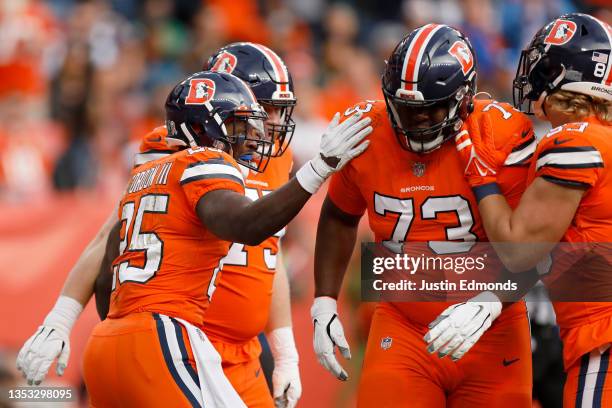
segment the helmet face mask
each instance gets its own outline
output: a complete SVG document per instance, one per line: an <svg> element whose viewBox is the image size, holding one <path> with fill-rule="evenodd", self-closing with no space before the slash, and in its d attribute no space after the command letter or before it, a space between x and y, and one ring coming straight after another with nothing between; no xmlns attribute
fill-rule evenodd
<svg viewBox="0 0 612 408"><path fill-rule="evenodd" d="M382 88L390 121L400 144L404 149L421 154L434 151L458 132L469 111L472 98L476 91L476 62L472 48L468 40L458 31L446 25L428 24L409 33L397 46L388 61L382 79Z"/></svg>
<svg viewBox="0 0 612 408"><path fill-rule="evenodd" d="M249 169L258 172L264 172L273 153L274 143L269 137L265 129L264 123L267 119L267 115L261 111L243 110L235 113L224 122L227 132L227 142L231 145L233 153L237 163Z"/></svg>
<svg viewBox="0 0 612 408"><path fill-rule="evenodd" d="M460 112L464 104L469 103L465 101L469 87L465 86L456 91L453 97L430 101L413 100L394 97L384 94L386 103L400 143L405 149L419 153L428 153L438 148L447 140L456 134L459 130L467 114Z"/></svg>
<svg viewBox="0 0 612 408"><path fill-rule="evenodd" d="M527 114L533 114L533 103L541 98L543 94L548 95L558 90L566 90L612 101L612 75L608 62L612 57L611 46L612 28L607 24L589 15L577 13L572 13L559 17L548 23L536 33L529 46L522 51L513 84L513 103L516 108Z"/></svg>
<svg viewBox="0 0 612 408"><path fill-rule="evenodd" d="M280 157L287 149L292 139L295 129L295 123L292 117L293 111L295 107L295 100L290 103L286 103L275 101L260 101L260 102L268 114L269 119L266 123L266 130L270 139L274 144L274 148L272 153L272 157ZM272 120L273 118L278 120Z"/></svg>
<svg viewBox="0 0 612 408"><path fill-rule="evenodd" d="M533 114L533 108L532 103L538 100L540 96L544 91L549 92L553 91L562 79L566 71L564 64L559 64L555 65L550 56L546 54L541 44L522 50L516 75L513 81L513 102L515 107L525 113L529 114Z"/></svg>
<svg viewBox="0 0 612 408"><path fill-rule="evenodd" d="M297 101L294 95L293 81L282 59L270 49L260 44L245 42L231 43L217 51L205 64L204 69L229 72L246 82L254 93L258 101L271 115L280 118L276 120L269 120L266 124L266 130L269 139L273 141L274 145L272 152L272 157L279 157L287 150L295 130L295 124L292 118L293 111Z"/></svg>

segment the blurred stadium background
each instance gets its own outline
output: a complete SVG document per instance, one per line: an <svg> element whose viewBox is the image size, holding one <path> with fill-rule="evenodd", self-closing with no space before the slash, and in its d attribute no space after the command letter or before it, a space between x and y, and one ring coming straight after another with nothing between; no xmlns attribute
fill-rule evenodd
<svg viewBox="0 0 612 408"><path fill-rule="evenodd" d="M563 12L580 11L596 14L603 21L612 22L612 0L352 0L340 2L321 0L1 0L0 11L0 388L24 384L14 365L16 352L39 324L56 299L66 274L120 197L140 137L163 122L163 104L168 90L188 73L197 71L212 52L230 41L253 41L268 45L283 57L295 80L298 105L294 114L298 126L292 144L297 166L316 152L320 135L331 115L361 100L380 98L379 77L384 61L400 38L414 27L431 21L446 23L462 29L473 42L479 65L479 90L491 92L499 100L508 100L519 52L543 22ZM355 358L347 364L351 379L342 385L318 365L312 350L309 311L312 295L312 261L316 223L323 194L319 194L290 226L282 247L292 283L294 325L300 354L303 389L302 407L353 407L371 305L359 303L359 274L356 262L348 274L341 310ZM559 406L560 377L559 347L548 309L539 304L534 329L536 395L544 406ZM78 406L87 404L81 377L81 355L86 339L97 318L91 303L73 331L71 361L64 379L51 375L47 383L72 385L81 392ZM0 407L9 405L2 394ZM369 236L364 225L364 241Z"/></svg>

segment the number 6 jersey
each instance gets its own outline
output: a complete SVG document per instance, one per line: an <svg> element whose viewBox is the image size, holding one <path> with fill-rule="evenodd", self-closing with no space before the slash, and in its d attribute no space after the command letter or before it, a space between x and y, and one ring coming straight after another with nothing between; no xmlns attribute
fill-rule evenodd
<svg viewBox="0 0 612 408"><path fill-rule="evenodd" d="M216 149L198 148L185 150L139 166L132 170L130 181L119 207L119 217L121 221L119 257L113 262L113 289L109 317L117 318L133 312L150 311L182 318L194 324L201 325L219 274L219 262L227 253L231 243L219 239L204 227L196 213L196 206L200 198L210 191L224 189L244 194L244 182L240 169L230 156Z"/></svg>

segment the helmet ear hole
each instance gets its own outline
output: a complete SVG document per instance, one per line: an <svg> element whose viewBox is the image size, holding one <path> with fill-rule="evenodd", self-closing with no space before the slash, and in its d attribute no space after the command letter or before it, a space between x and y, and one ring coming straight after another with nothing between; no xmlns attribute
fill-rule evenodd
<svg viewBox="0 0 612 408"><path fill-rule="evenodd" d="M473 100L471 100L468 102L467 109L467 113L469 114L473 112L474 110L474 105Z"/></svg>
<svg viewBox="0 0 612 408"><path fill-rule="evenodd" d="M226 152L231 152L231 145L225 141L224 141L220 139L213 140L212 147Z"/></svg>
<svg viewBox="0 0 612 408"><path fill-rule="evenodd" d="M462 121L466 120L469 114L471 114L474 110L474 101L473 103L474 96L472 92L468 91L464 96L460 103L459 112L459 116Z"/></svg>

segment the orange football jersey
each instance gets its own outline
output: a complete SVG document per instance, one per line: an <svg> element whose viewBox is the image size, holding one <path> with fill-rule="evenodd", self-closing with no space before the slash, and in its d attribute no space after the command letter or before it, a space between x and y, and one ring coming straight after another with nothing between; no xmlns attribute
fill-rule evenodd
<svg viewBox="0 0 612 408"><path fill-rule="evenodd" d="M464 178L464 170L453 141L446 142L438 149L428 154L416 154L401 148L388 118L385 103L381 101L368 101L346 111L345 116L359 110L371 118L374 130L369 137L370 145L365 152L332 177L328 194L333 203L346 213L360 215L367 211L370 228L374 232L376 242L386 241L401 242L428 242L430 248L440 254L470 250L476 241L487 241L479 214L476 200L468 183ZM499 175L498 182L502 191L512 205L516 205L525 188L528 168L536 143L531 124L528 118L507 104L489 100L476 100L473 115L489 115L492 121L498 148L510 144L513 149ZM449 303L435 302L406 303L392 303L410 320L419 324L428 324L447 307ZM487 281L494 281L498 274L487 269ZM524 304L510 309L524 314Z"/></svg>
<svg viewBox="0 0 612 408"><path fill-rule="evenodd" d="M568 186L578 186L586 189L572 222L562 239L565 243L552 253L552 271L545 281L553 299L575 299L581 296L585 298L585 302L553 302L564 345L564 358L567 368L579 357L595 348L612 341L612 303L595 302L600 294L606 294L608 299L611 290L610 279L612 260L612 247L610 243L612 235L612 177L612 126L605 126L594 117L584 122L566 124L552 130L540 141L530 171L530 179L541 177L551 182Z"/></svg>
<svg viewBox="0 0 612 408"><path fill-rule="evenodd" d="M203 329L212 341L234 343L249 343L240 348L231 347L223 352L224 361L229 360L242 361L246 358L257 358L260 352L259 341L250 342L263 331L268 321L279 242L285 230L283 229L257 246L248 246L237 242L231 245L227 256L223 258L222 279L218 279L214 299L206 312ZM245 180L245 195L254 200L278 188L287 182L292 169L293 161L291 149L287 150L281 157L271 159L264 173L250 171ZM171 148L166 145L167 129L161 125L144 137L135 160L135 166L172 154Z"/></svg>
<svg viewBox="0 0 612 408"><path fill-rule="evenodd" d="M223 260L223 278L219 281L214 300L204 319L204 330L212 341L216 340L234 343L242 343L252 339L264 330L268 319L280 238L285 233L283 229L257 246L249 246L233 242L227 255ZM288 181L292 165L292 151L288 150L280 157L271 159L264 173L250 172L245 181L245 195L254 200L280 187Z"/></svg>
<svg viewBox="0 0 612 408"><path fill-rule="evenodd" d="M196 205L200 198L210 191L224 189L244 194L244 178L234 159L225 153L215 149L199 148L184 150L134 168L128 186L119 206L119 217L122 222L120 234L120 256L113 261L114 282L109 317L121 317L133 312L150 311L182 318L194 324L201 325L216 285L220 269L219 262L227 253L230 243L219 239L204 227L196 213Z"/></svg>

